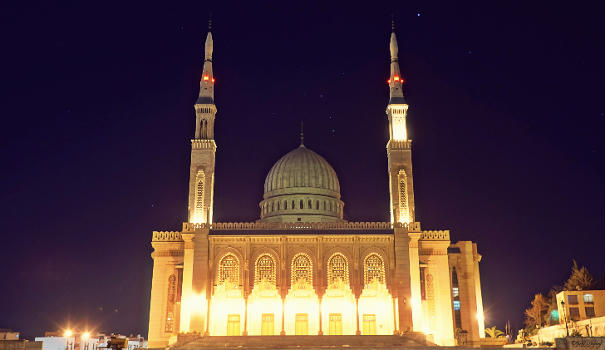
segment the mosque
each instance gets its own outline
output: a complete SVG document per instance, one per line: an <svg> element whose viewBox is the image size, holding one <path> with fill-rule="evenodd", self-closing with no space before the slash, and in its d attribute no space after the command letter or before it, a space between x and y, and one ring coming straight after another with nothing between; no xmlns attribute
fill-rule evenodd
<svg viewBox="0 0 605 350"><path fill-rule="evenodd" d="M390 136L386 146L388 165L391 221L387 222L356 222L344 220L338 175L327 160L302 144L277 161L266 176L263 199L259 202L260 219L254 222L213 222L215 155L214 125L217 108L214 102L214 81L212 66L213 42L211 31L207 34L199 97L195 103L195 136L192 140L188 208L188 221L183 224L182 231L154 231L152 239L153 276L152 280L148 339L150 348L167 346L178 342L180 337L251 339L258 335L267 341L303 335L326 342L338 339L337 335L362 340L378 335L394 337L421 336L434 345L455 345L461 334L469 341L477 341L485 336L477 245L470 241L451 242L449 230L423 230L415 218L412 160L412 143L407 134L406 124L408 105L403 93L394 28L390 38L390 94L386 111Z"/></svg>

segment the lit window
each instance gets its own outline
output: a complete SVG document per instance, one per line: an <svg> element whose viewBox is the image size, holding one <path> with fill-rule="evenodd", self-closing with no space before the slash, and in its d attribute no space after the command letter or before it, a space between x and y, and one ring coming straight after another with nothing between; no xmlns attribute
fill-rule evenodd
<svg viewBox="0 0 605 350"><path fill-rule="evenodd" d="M584 303L591 303L595 302L593 300L593 294L585 294L583 295Z"/></svg>
<svg viewBox="0 0 605 350"><path fill-rule="evenodd" d="M399 218L399 222L405 223L409 223L408 199L407 188L407 178L404 169L400 170L398 175L399 189L399 211L400 209Z"/></svg>
<svg viewBox="0 0 605 350"><path fill-rule="evenodd" d="M218 284L228 281L237 285L239 285L239 261L235 255L231 254L227 254L221 259L219 263Z"/></svg>
<svg viewBox="0 0 605 350"><path fill-rule="evenodd" d="M196 179L195 206L194 208L195 212L195 216L200 222L203 217L204 211L204 191L205 175L203 170L200 170L197 172Z"/></svg>
<svg viewBox="0 0 605 350"><path fill-rule="evenodd" d="M456 300L454 301L453 302L454 310L456 311L460 310L460 301Z"/></svg>
<svg viewBox="0 0 605 350"><path fill-rule="evenodd" d="M574 305L578 304L578 295L568 295L568 302L570 305Z"/></svg>
<svg viewBox="0 0 605 350"><path fill-rule="evenodd" d="M374 280L380 283L384 283L385 275L384 260L377 254L374 253L369 255L365 258L364 265L364 284L366 285L370 284Z"/></svg>
<svg viewBox="0 0 605 350"><path fill-rule="evenodd" d="M459 295L459 289L458 287L454 287L452 288L453 296L454 297L458 297Z"/></svg>
<svg viewBox="0 0 605 350"><path fill-rule="evenodd" d="M271 256L267 254L264 254L259 257L256 262L255 267L255 285L262 281L265 281L274 284L276 283L276 273L275 262Z"/></svg>
<svg viewBox="0 0 605 350"><path fill-rule="evenodd" d="M311 260L306 254L300 253L295 256L292 261L291 270L291 283L292 285L296 283L301 280L309 284L312 284L312 267Z"/></svg>
<svg viewBox="0 0 605 350"><path fill-rule="evenodd" d="M328 285L340 280L347 284L349 283L349 277L348 264L347 260L344 255L339 253L335 253L328 261Z"/></svg>

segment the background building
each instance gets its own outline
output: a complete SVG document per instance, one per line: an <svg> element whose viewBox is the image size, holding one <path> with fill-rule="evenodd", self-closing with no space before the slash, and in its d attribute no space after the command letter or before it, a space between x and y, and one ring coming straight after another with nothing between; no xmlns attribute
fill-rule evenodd
<svg viewBox="0 0 605 350"><path fill-rule="evenodd" d="M481 258L474 243L467 241L452 243L448 230L423 230L415 218L414 192L410 141L407 135L407 104L403 92L403 79L399 69L397 40L393 30L390 42L391 59L389 84L390 94L386 112L390 128L387 148L391 217L390 222L351 222L343 219L344 206L337 174L326 160L305 146L302 132L300 145L277 161L266 176L263 198L260 203L260 219L255 222L213 223L215 149L214 125L217 108L214 102L214 78L212 68L213 36L208 32L199 97L195 104L195 136L192 142L188 208L189 218L181 231L155 231L152 240L154 265L150 308L149 347L160 347L176 342L178 333L212 336L339 335L383 335L424 333L429 341L442 345L454 345L456 328L466 330L470 341L478 341L484 332L482 299L478 264Z"/></svg>

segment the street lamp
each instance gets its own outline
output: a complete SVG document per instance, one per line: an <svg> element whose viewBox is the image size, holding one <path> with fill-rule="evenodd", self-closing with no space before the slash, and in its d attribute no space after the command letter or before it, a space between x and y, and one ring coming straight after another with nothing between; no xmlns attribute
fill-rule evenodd
<svg viewBox="0 0 605 350"><path fill-rule="evenodd" d="M66 339L66 350L70 350L70 340L73 333L70 329L67 329L63 334Z"/></svg>
<svg viewBox="0 0 605 350"><path fill-rule="evenodd" d="M563 310L563 314L566 330L566 336L569 337L569 333L567 321L566 314L565 303L563 299L561 302L561 303Z"/></svg>
<svg viewBox="0 0 605 350"><path fill-rule="evenodd" d="M88 340L90 337L90 333L88 332L84 332L81 336L81 342L84 343L84 350L88 350L89 346L89 344Z"/></svg>

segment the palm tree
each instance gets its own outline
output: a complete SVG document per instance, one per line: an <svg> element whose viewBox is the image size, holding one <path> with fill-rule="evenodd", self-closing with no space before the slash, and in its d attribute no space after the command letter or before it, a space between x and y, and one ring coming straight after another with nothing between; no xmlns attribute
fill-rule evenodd
<svg viewBox="0 0 605 350"><path fill-rule="evenodd" d="M489 337L494 338L499 338L504 336L504 332L503 332L500 330L496 329L496 326L492 326L494 327L487 328L486 327L485 332Z"/></svg>

